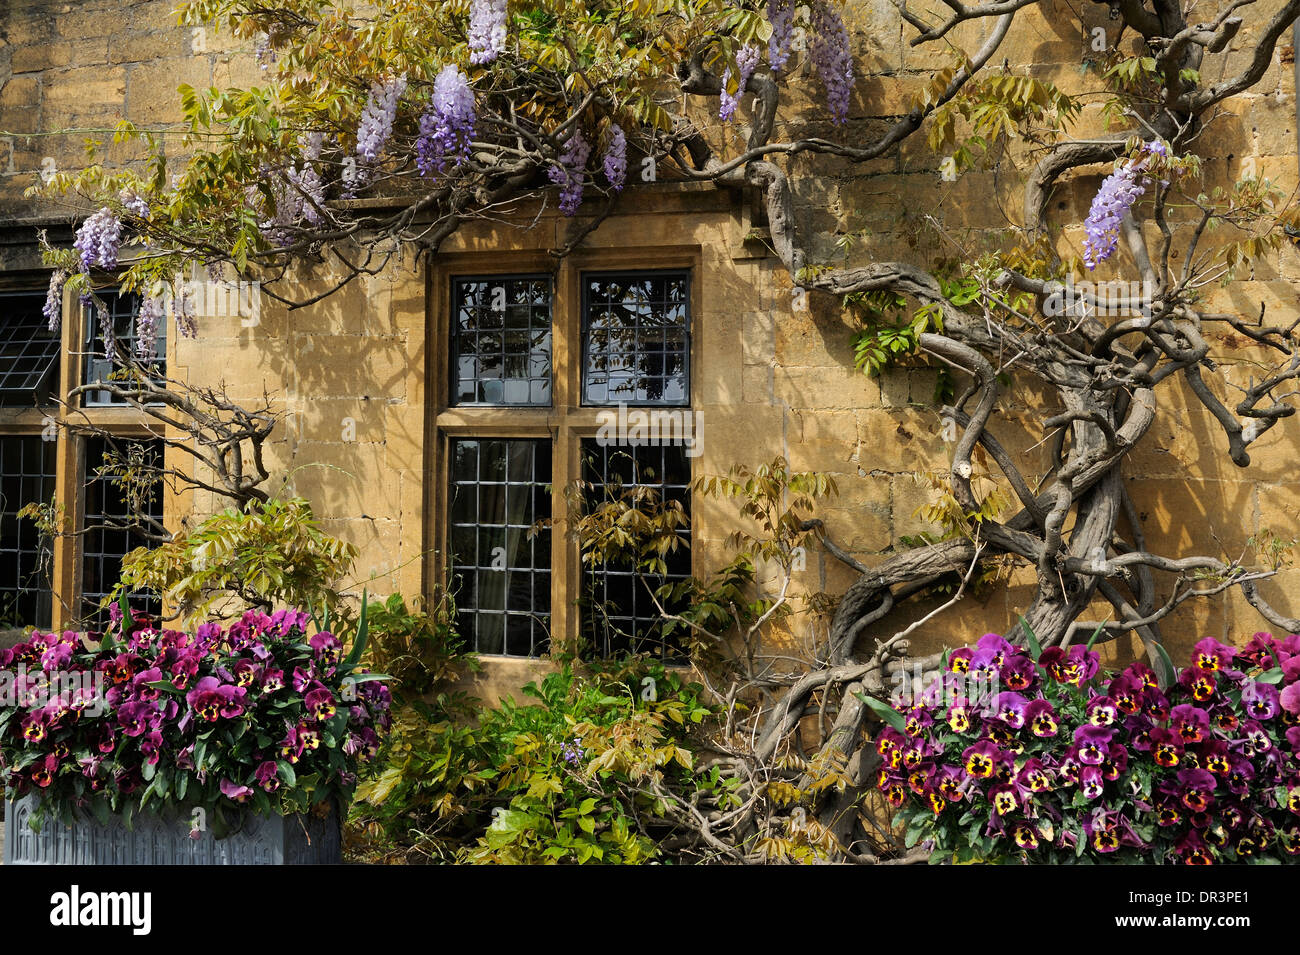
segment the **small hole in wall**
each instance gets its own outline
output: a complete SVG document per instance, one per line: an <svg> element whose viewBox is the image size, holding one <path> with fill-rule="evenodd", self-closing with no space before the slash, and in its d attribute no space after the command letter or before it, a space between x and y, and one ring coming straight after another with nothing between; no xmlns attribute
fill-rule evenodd
<svg viewBox="0 0 1300 955"><path fill-rule="evenodd" d="M1057 205L1058 211L1063 211L1067 209L1067 202L1063 201L1059 201Z"/></svg>

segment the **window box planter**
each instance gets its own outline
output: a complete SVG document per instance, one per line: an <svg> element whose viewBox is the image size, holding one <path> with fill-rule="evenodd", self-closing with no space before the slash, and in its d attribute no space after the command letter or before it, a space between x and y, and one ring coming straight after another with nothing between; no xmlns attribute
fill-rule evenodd
<svg viewBox="0 0 1300 955"><path fill-rule="evenodd" d="M284 816L246 813L238 829L219 840L206 831L197 839L191 839L191 814L173 807L136 814L129 830L122 820L114 819L104 825L94 819L80 819L70 827L47 815L39 833L32 830L27 822L39 799L34 793L5 803L4 865L206 865L341 864L341 838L340 815L335 807L319 813Z"/></svg>

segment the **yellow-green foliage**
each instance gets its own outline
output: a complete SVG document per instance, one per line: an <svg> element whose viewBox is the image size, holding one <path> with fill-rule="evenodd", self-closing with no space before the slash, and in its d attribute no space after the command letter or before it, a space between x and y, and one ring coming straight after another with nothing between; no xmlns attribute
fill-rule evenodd
<svg viewBox="0 0 1300 955"><path fill-rule="evenodd" d="M139 548L124 556L122 578L117 590L149 590L160 594L188 617L199 617L230 608L218 604L227 598L263 606L278 605L318 609L334 607L339 595L330 586L349 571L357 553L355 546L320 532L308 501L298 498L253 504L246 512L231 508L209 518L188 535L151 549Z"/></svg>

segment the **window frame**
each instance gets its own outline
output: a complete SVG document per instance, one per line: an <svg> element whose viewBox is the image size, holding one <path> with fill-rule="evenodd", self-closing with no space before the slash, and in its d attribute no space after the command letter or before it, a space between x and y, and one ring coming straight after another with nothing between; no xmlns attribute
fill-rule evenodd
<svg viewBox="0 0 1300 955"><path fill-rule="evenodd" d="M458 438L550 438L553 442L552 516L557 529L552 535L550 653L577 646L583 627L576 601L584 576L577 547L560 530L570 513L562 490L581 475L581 440L596 437L604 417L618 406L582 404L583 320L581 279L584 273L687 272L688 331L686 360L691 371L702 368L697 351L702 338L693 328L704 314L705 277L701 245L680 245L576 250L558 261L542 247L501 253L487 240L468 251L447 251L432 261L426 275L426 311L428 354L441 357L425 364L425 392L429 408L425 428L426 453L422 547L429 556L423 567L423 591L432 595L448 577L450 535L450 442ZM452 404L452 280L461 278L486 279L541 273L552 274L552 390L550 407L467 405ZM688 375L688 400L685 404L642 406L697 410L702 387L697 375ZM538 658L483 653L485 660L526 661ZM693 482L698 457L687 456ZM696 573L696 550L691 550L692 573Z"/></svg>

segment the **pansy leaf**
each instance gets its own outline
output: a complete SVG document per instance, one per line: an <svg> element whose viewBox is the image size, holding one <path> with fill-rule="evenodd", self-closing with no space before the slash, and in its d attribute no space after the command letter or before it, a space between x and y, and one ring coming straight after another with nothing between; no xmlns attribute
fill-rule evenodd
<svg viewBox="0 0 1300 955"><path fill-rule="evenodd" d="M1162 671L1159 675L1159 682L1162 689L1166 688L1177 681L1177 670L1167 652L1161 643L1153 641L1152 646L1161 664Z"/></svg>
<svg viewBox="0 0 1300 955"><path fill-rule="evenodd" d="M1024 616L1022 614L1019 619L1021 629L1032 660L1037 663L1042 651L1040 643Z"/></svg>
<svg viewBox="0 0 1300 955"><path fill-rule="evenodd" d="M296 786L297 782L296 774L291 764L286 761L282 760L277 762L277 773L286 786L292 789Z"/></svg>
<svg viewBox="0 0 1300 955"><path fill-rule="evenodd" d="M178 801L184 800L188 789L189 779L189 774L183 771L178 774L175 792Z"/></svg>
<svg viewBox="0 0 1300 955"><path fill-rule="evenodd" d="M106 826L111 822L111 811L106 799L100 799L93 799L90 803L90 807L93 814L100 824Z"/></svg>
<svg viewBox="0 0 1300 955"><path fill-rule="evenodd" d="M150 687L161 691L180 695L184 695L185 691L177 687L171 681L162 680L146 683Z"/></svg>
<svg viewBox="0 0 1300 955"><path fill-rule="evenodd" d="M1086 649L1091 650L1096 641L1105 628L1110 619L1109 614L1095 629L1086 644Z"/></svg>
<svg viewBox="0 0 1300 955"><path fill-rule="evenodd" d="M368 603L367 592L363 588L363 593L360 612L356 631L352 647L343 664L344 669L350 669L356 665L365 649L368 637Z"/></svg>
<svg viewBox="0 0 1300 955"><path fill-rule="evenodd" d="M1280 683L1284 675L1281 668L1274 668L1263 673L1256 677L1256 682L1268 684L1276 684Z"/></svg>
<svg viewBox="0 0 1300 955"><path fill-rule="evenodd" d="M864 693L858 693L855 695L878 716L896 730L901 733L905 733L906 722L903 716L892 707Z"/></svg>
<svg viewBox="0 0 1300 955"><path fill-rule="evenodd" d="M392 679L391 675L379 673L366 673L349 677L353 683L358 683L377 681L384 681Z"/></svg>

